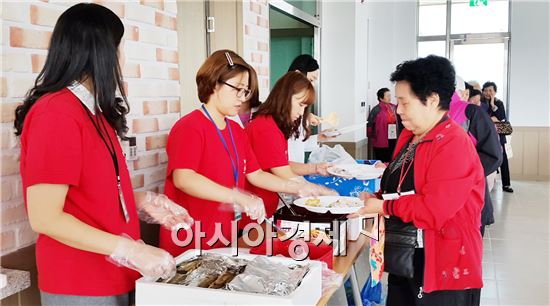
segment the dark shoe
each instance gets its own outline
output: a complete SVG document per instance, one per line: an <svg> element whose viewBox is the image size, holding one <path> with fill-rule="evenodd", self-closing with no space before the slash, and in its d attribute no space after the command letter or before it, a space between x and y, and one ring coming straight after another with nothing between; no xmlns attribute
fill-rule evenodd
<svg viewBox="0 0 550 306"><path fill-rule="evenodd" d="M504 193L505 192L513 193L515 191L509 186L504 186L503 189Z"/></svg>

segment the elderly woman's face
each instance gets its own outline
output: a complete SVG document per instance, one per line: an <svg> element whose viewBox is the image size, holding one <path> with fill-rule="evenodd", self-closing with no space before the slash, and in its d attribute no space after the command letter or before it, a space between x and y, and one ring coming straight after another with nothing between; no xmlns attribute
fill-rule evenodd
<svg viewBox="0 0 550 306"><path fill-rule="evenodd" d="M397 109L397 113L401 116L402 122L405 128L411 131L416 135L420 135L428 128L431 123L430 120L438 110L438 101L434 101L433 96L429 98L425 106L421 101L412 91L409 82L405 81L398 81L395 88L396 96L398 104Z"/></svg>

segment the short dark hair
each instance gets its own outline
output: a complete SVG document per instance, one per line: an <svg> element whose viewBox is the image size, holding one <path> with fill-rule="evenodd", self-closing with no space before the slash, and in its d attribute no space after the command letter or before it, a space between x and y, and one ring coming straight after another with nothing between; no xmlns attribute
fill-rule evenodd
<svg viewBox="0 0 550 306"><path fill-rule="evenodd" d="M379 101L383 99L385 94L385 93L391 91L387 88L382 88L377 91L377 97Z"/></svg>
<svg viewBox="0 0 550 306"><path fill-rule="evenodd" d="M439 108L443 110L448 110L451 98L455 91L455 72L454 68L449 60L443 57L432 55L426 57L403 62L397 66L395 71L391 74L390 81L394 82L405 81L409 83L412 91L420 100L424 104L426 104L427 98L434 93L438 94L440 100L439 104Z"/></svg>
<svg viewBox="0 0 550 306"><path fill-rule="evenodd" d="M477 95L481 95L481 91L476 89L472 89L471 91L470 89L470 98L471 98Z"/></svg>
<svg viewBox="0 0 550 306"><path fill-rule="evenodd" d="M229 50L218 50L210 55L197 71L196 77L196 81L199 99L203 103L207 103L209 98L214 92L215 87L220 83L224 82L242 73L248 72L249 78L249 89L254 93L257 89L257 79L254 72L252 72L253 68L241 57L233 51ZM228 57L231 59L232 63L230 64Z"/></svg>
<svg viewBox="0 0 550 306"><path fill-rule="evenodd" d="M318 62L310 55L308 54L302 54L295 58L291 64L287 72L299 70L301 73L305 75L309 72L312 72L318 70L319 68Z"/></svg>
<svg viewBox="0 0 550 306"><path fill-rule="evenodd" d="M474 88L474 87L467 82L465 82L465 89L469 90L470 92L475 89Z"/></svg>
<svg viewBox="0 0 550 306"><path fill-rule="evenodd" d="M482 90L486 90L484 89L492 86L494 89L496 93L497 91L497 86L494 82L490 81L488 81L484 83L482 87Z"/></svg>

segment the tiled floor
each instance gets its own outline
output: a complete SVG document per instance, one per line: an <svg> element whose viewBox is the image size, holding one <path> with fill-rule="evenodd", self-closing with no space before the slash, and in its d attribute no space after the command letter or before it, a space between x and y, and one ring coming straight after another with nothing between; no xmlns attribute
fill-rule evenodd
<svg viewBox="0 0 550 306"><path fill-rule="evenodd" d="M550 256L550 238L549 233L550 221L550 182L524 181L512 181L514 193L503 193L501 182L497 181L492 193L494 208L495 223L487 228L484 239L483 271L484 277L481 305L550 305L550 272L549 268ZM359 284L363 285L369 274L369 270L366 251L356 263ZM341 289L338 296L334 295L328 305L345 305L346 301L345 293ZM386 295L386 287L382 296ZM387 283L384 277L383 284Z"/></svg>
<svg viewBox="0 0 550 306"><path fill-rule="evenodd" d="M512 181L515 193L502 193L500 181L496 184L492 194L495 211L495 223L488 228L484 238L484 256L483 260L484 286L482 293L482 305L550 305L549 293L550 289L549 275L550 247L549 227L550 187L550 182L524 181Z"/></svg>

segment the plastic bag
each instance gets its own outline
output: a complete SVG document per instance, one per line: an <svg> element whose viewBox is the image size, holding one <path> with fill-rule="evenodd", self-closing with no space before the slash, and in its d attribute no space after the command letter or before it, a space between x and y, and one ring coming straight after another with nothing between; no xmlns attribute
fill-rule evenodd
<svg viewBox="0 0 550 306"><path fill-rule="evenodd" d="M363 301L363 305L367 305L371 302L379 304L382 302L382 284L383 283L379 282L374 286L372 286L372 280L370 275L364 286L361 292L361 296Z"/></svg>
<svg viewBox="0 0 550 306"><path fill-rule="evenodd" d="M308 163L314 163L329 162L333 164L355 164L356 162L354 158L348 153L345 150L341 145L335 145L334 147L330 147L326 145L322 145L321 147L313 151L309 156Z"/></svg>
<svg viewBox="0 0 550 306"><path fill-rule="evenodd" d="M334 288L335 289L340 287L342 283L343 279L342 275L328 268L328 265L324 262L322 262L322 290L323 294Z"/></svg>

